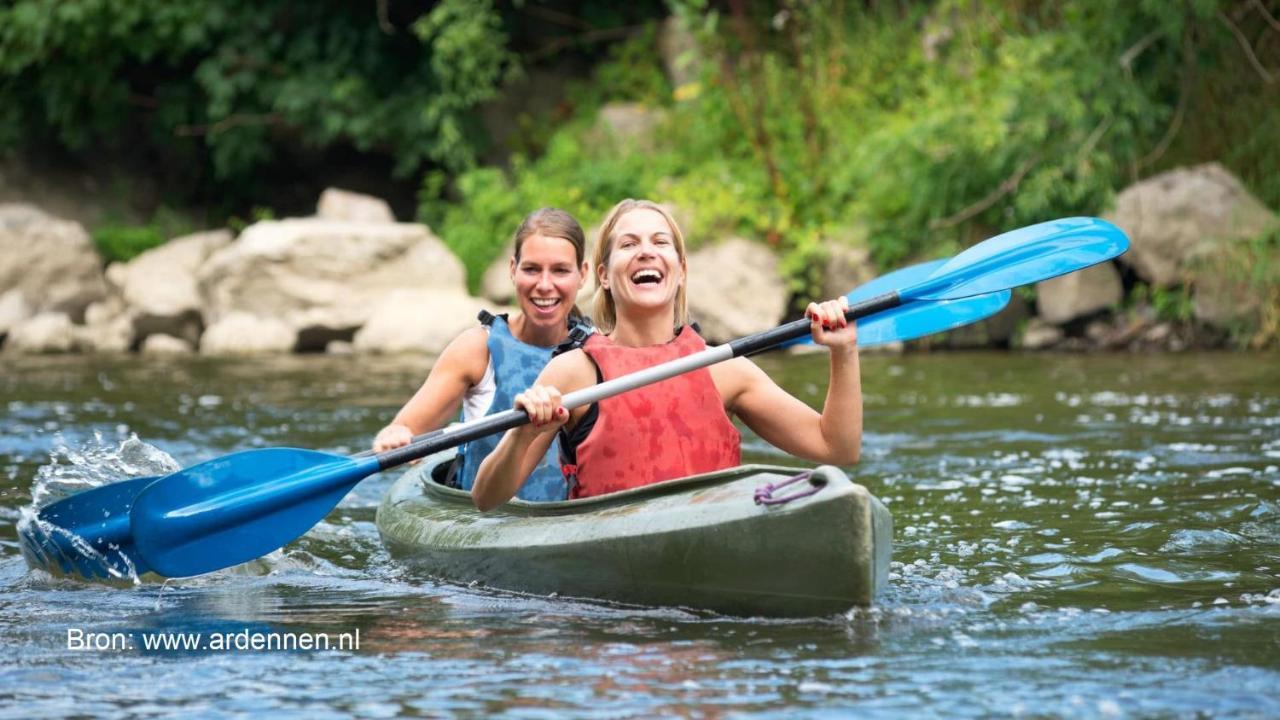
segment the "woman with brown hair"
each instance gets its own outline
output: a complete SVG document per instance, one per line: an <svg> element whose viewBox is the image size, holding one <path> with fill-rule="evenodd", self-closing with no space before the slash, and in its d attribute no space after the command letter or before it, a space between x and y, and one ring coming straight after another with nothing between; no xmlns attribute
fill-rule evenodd
<svg viewBox="0 0 1280 720"><path fill-rule="evenodd" d="M786 392L749 359L737 358L567 412L561 402L561 394L702 350L707 346L688 323L686 296L687 266L683 236L673 218L662 207L645 200L625 200L613 208L601 229L594 260L597 285L594 317L598 330L582 347L555 357L542 372L534 386L514 398L514 405L527 411L532 423L507 432L479 469L471 492L476 506L484 511L509 500L560 434L562 470L572 498L593 496L738 465L741 440L728 415L734 414L761 437L787 453L816 462L848 465L859 459L862 423L860 382L856 330L843 316L848 302L842 299L808 305L814 341L830 349L830 384L821 414Z"/></svg>
<svg viewBox="0 0 1280 720"><path fill-rule="evenodd" d="M576 327L583 334L590 326L573 305L586 280L585 239L581 226L569 213L553 208L544 208L527 215L515 233L510 272L520 312L511 318L481 312L481 325L463 332L446 347L421 387L374 440L373 450L380 452L408 444L414 436L441 427L462 408L463 422L509 409L516 395L530 386L551 357L554 348L567 340ZM540 501L565 499L565 486L561 476L557 448L552 444L526 474L527 480L514 491L521 499ZM470 490L481 461L497 445L497 437L475 439L460 449L452 474L454 486Z"/></svg>

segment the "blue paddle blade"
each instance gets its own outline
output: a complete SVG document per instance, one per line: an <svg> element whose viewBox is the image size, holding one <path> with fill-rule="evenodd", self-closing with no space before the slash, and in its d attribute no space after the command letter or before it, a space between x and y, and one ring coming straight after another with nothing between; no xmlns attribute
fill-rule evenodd
<svg viewBox="0 0 1280 720"><path fill-rule="evenodd" d="M120 580L142 575L149 570L138 554L130 532L130 514L136 496L158 478L141 477L83 491L42 508L32 522L20 524L18 530L21 548L29 567L63 575L72 575L87 579Z"/></svg>
<svg viewBox="0 0 1280 720"><path fill-rule="evenodd" d="M184 577L209 572L261 557L296 539L325 517L357 482L380 469L376 457L352 458L303 449L271 448L236 453L187 468L156 481L137 496L131 514L133 537L138 554L153 571L166 577Z"/></svg>
<svg viewBox="0 0 1280 720"><path fill-rule="evenodd" d="M982 242L957 255L915 286L898 291L903 300L951 300L990 293L1041 281L1100 263L1120 255L1128 249L1129 242L1122 230L1107 221L1090 217L1073 217L1043 223L1008 232Z"/></svg>
<svg viewBox="0 0 1280 720"><path fill-rule="evenodd" d="M998 312L1006 306L1011 296L1008 290L979 296L947 301L909 302L896 308L858 320L858 345L864 348L896 342L903 342L928 335L953 329L984 319ZM846 295L851 305L895 290L901 287L914 285L928 278L949 260L940 259L907 267L876 278L860 286ZM812 335L807 335L784 344L783 347L804 343L812 343Z"/></svg>

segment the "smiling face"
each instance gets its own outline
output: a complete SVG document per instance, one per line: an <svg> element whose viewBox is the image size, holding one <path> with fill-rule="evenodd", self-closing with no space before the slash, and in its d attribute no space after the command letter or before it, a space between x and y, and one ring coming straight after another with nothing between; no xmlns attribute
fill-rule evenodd
<svg viewBox="0 0 1280 720"><path fill-rule="evenodd" d="M586 277L586 263L577 263L577 253L573 243L563 238L546 236L536 233L524 239L519 248L519 257L512 257L510 265L511 278L516 290L516 296L522 312L529 322L537 327L555 331L565 328L577 294L584 284Z"/></svg>
<svg viewBox="0 0 1280 720"><path fill-rule="evenodd" d="M678 311L686 274L686 267L679 238L664 214L652 208L640 206L627 210L618 216L610 234L608 251L596 269L601 288L609 292L618 314L639 311L655 312L670 309L675 317L683 314Z"/></svg>

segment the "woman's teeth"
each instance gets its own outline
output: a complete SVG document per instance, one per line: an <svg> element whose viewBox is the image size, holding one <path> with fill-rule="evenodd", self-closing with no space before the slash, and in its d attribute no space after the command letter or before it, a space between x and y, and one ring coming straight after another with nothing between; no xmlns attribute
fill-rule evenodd
<svg viewBox="0 0 1280 720"><path fill-rule="evenodd" d="M633 274L631 278L633 282L638 284L643 283L660 283L662 280L662 274L655 270L641 270Z"/></svg>
<svg viewBox="0 0 1280 720"><path fill-rule="evenodd" d="M560 303L559 298L531 298L533 304L538 307L546 309L554 307Z"/></svg>

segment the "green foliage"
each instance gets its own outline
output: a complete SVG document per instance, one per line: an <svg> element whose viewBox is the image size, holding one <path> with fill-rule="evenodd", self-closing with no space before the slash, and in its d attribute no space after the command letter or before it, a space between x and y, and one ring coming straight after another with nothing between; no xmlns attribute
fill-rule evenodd
<svg viewBox="0 0 1280 720"><path fill-rule="evenodd" d="M96 229L91 236L95 245L106 262L128 261L148 250L163 244L168 239L158 228L151 226L117 226L109 225Z"/></svg>
<svg viewBox="0 0 1280 720"><path fill-rule="evenodd" d="M190 218L167 206L160 206L146 225L134 225L111 221L93 229L90 236L105 263L128 261L148 250L161 245L173 238L193 232L195 228Z"/></svg>
<svg viewBox="0 0 1280 720"><path fill-rule="evenodd" d="M257 170L297 153L333 146L393 157L396 172L405 176L431 164L458 171L472 165L482 140L471 110L492 96L515 63L490 0L441 0L401 28L379 19L374 3L295 2L288 0L171 3L160 0L18 0L0 9L0 136L10 149L19 141L47 140L75 151L150 148L172 174L198 186L202 176L228 193L254 190Z"/></svg>
<svg viewBox="0 0 1280 720"><path fill-rule="evenodd" d="M1235 306L1237 312L1230 322L1229 333L1237 345L1259 349L1280 344L1280 225L1259 237L1226 244L1210 255L1202 257L1192 264L1191 271L1194 277L1212 277L1216 292Z"/></svg>
<svg viewBox="0 0 1280 720"><path fill-rule="evenodd" d="M272 208L261 206L254 206L250 211L248 220L242 218L238 216L233 216L228 218L226 224L228 229L233 233L237 235L249 226L260 221L271 220L276 219L276 213Z"/></svg>
<svg viewBox="0 0 1280 720"><path fill-rule="evenodd" d="M1218 20L1219 2L1111 4L1097 0L1039 4L1002 0L900 3L866 9L833 0L733 5L724 13L701 0L672 0L672 10L697 37L705 63L697 92L673 104L646 79L656 76L647 34L621 50L597 71L592 93L580 95L577 118L557 131L542 157L520 160L500 183L458 182L453 199L465 208L443 227L480 220L486 234L512 225L521 212L555 198L576 212L597 213L624 196L648 196L687 210L691 246L718 235L740 233L775 245L798 294L812 292L828 229L863 224L871 229L867 245L881 267L892 267L1005 230L1065 215L1103 213L1116 189L1157 164L1162 140L1175 120L1180 90L1193 68L1219 59L1236 39ZM596 108L614 99L640 100L669 114L656 143L603 148L589 140ZM506 235L465 243L480 257L502 245ZM1160 297L1163 313L1185 315L1185 298Z"/></svg>
<svg viewBox="0 0 1280 720"><path fill-rule="evenodd" d="M581 104L581 113L549 138L542 154L535 161L516 154L509 173L496 168L473 168L458 174L450 184L443 173L427 173L419 193L419 220L431 226L465 264L471 289L477 290L485 269L504 249L524 215L538 207L556 206L574 214L589 232L611 206L625 197L649 197L660 180L674 171L677 152L668 146L651 153L621 148L598 126L595 113L602 104L671 95L657 59L652 30L647 30L634 39L616 46L609 55L614 59L600 68L592 83L574 88L572 94ZM666 132L665 125L653 134L658 137Z"/></svg>

